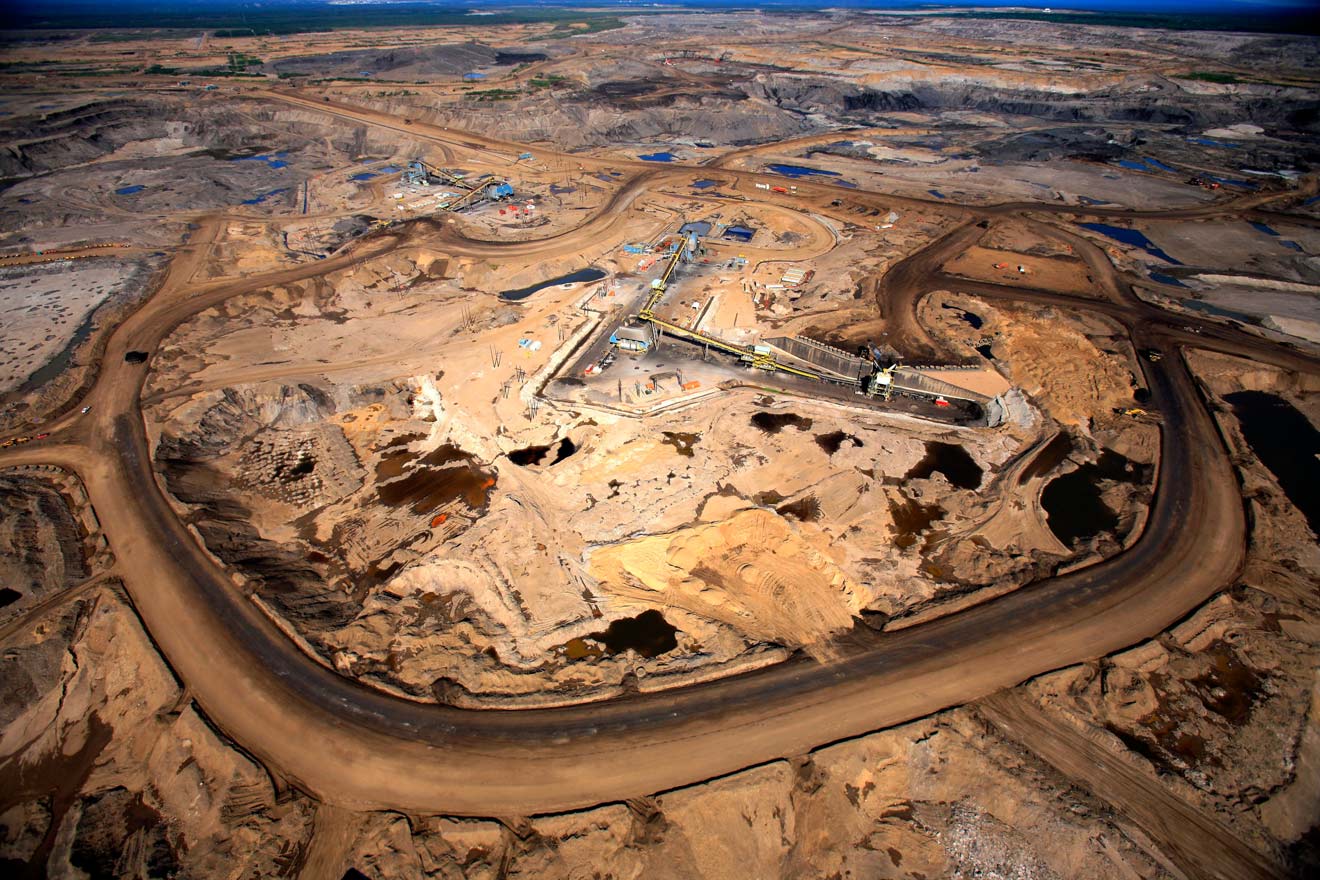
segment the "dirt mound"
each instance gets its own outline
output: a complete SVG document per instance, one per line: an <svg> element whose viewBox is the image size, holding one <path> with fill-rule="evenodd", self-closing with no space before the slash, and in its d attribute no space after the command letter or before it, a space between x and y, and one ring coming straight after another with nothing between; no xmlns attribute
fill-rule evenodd
<svg viewBox="0 0 1320 880"><path fill-rule="evenodd" d="M793 645L808 645L849 627L859 606L858 589L826 553L826 542L770 511L758 509L741 511L724 522L681 529L667 534L650 536L600 550L592 557L592 570L605 590L645 603L662 602L729 624L752 637Z"/></svg>

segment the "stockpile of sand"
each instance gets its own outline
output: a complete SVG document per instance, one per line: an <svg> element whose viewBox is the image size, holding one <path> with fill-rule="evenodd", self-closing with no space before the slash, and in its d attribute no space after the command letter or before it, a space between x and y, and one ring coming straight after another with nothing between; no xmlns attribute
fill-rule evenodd
<svg viewBox="0 0 1320 880"><path fill-rule="evenodd" d="M790 645L808 645L851 626L854 613L861 607L859 591L827 554L826 540L799 530L771 510L745 510L720 523L697 525L600 549L592 555L591 568L602 588L622 598L649 605L664 604L726 623L750 637Z"/></svg>

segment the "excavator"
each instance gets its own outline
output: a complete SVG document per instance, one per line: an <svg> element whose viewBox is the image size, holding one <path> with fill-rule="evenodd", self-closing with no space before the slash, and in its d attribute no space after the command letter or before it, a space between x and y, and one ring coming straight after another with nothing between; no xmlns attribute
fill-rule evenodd
<svg viewBox="0 0 1320 880"><path fill-rule="evenodd" d="M888 400L893 394L893 375L902 367L896 360L886 365L889 358L869 339L860 352L874 365L871 374L861 379L861 393L874 397L878 396Z"/></svg>

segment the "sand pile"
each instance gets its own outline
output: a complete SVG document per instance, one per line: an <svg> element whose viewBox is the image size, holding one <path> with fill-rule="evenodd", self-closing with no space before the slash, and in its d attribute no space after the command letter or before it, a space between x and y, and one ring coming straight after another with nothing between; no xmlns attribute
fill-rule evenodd
<svg viewBox="0 0 1320 880"><path fill-rule="evenodd" d="M724 522L688 527L666 534L650 536L599 550L592 556L591 570L604 589L620 597L644 603L673 606L729 624L748 636L789 645L810 645L851 626L853 614L860 606L858 589L827 554L824 539L799 530L772 511L756 509L739 512Z"/></svg>

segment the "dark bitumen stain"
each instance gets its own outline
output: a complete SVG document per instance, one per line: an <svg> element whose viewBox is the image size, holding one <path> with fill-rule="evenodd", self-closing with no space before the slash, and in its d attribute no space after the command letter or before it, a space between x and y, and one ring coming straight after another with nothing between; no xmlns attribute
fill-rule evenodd
<svg viewBox="0 0 1320 880"><path fill-rule="evenodd" d="M394 507L409 505L413 514L426 514L451 501L461 500L472 510L484 510L495 482L495 476L477 466L471 455L452 445L444 445L423 456L403 450L385 455L377 466L377 480L377 493L382 503Z"/></svg>
<svg viewBox="0 0 1320 880"><path fill-rule="evenodd" d="M907 548L916 544L920 533L929 528L931 524L945 516L946 512L939 504L924 504L912 499L890 500L890 511L893 522L891 528L894 535L895 544L901 548Z"/></svg>

